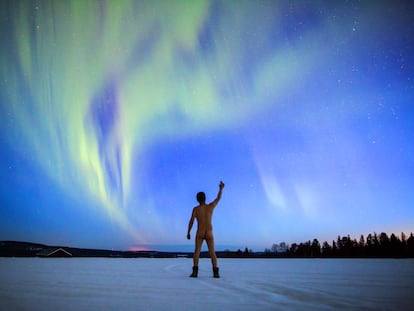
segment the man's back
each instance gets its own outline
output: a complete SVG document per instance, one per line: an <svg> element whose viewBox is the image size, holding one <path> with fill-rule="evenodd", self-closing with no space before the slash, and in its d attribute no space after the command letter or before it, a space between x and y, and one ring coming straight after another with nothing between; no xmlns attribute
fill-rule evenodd
<svg viewBox="0 0 414 311"><path fill-rule="evenodd" d="M201 204L194 208L195 214L195 218L196 216L198 226L197 228L197 232L202 232L211 231L212 229L212 216L214 208L211 204Z"/></svg>

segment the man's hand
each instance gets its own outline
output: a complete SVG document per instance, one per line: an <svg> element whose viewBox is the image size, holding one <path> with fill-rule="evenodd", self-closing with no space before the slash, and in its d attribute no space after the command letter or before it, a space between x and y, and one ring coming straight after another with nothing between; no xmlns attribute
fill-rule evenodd
<svg viewBox="0 0 414 311"><path fill-rule="evenodd" d="M190 240L191 238L190 233L187 234L187 239Z"/></svg>
<svg viewBox="0 0 414 311"><path fill-rule="evenodd" d="M219 186L219 187L221 191L224 187L225 185L221 180Z"/></svg>

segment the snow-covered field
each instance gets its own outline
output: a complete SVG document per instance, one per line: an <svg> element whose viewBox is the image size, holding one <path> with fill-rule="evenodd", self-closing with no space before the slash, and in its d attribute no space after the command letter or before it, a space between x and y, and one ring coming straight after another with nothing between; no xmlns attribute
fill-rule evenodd
<svg viewBox="0 0 414 311"><path fill-rule="evenodd" d="M200 260L199 279L189 278L192 265L192 259L137 259L71 258L67 259L33 258L0 258L0 310L350 310L414 310L414 260L410 259L397 260L357 259L219 259L221 279L212 278L211 264L208 259Z"/></svg>

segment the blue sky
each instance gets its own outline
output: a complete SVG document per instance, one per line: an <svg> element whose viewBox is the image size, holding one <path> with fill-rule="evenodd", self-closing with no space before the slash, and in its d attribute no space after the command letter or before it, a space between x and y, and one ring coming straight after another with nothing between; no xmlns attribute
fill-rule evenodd
<svg viewBox="0 0 414 311"><path fill-rule="evenodd" d="M408 2L307 2L241 1L236 4L228 1L116 1L68 1L64 2L2 1L0 13L2 47L0 54L0 141L2 145L0 171L0 240L19 240L84 247L124 249L139 247L167 249L192 249L192 241L185 240L187 226L197 191L206 191L208 201L215 199L220 179L226 183L222 199L214 214L214 228L218 249L247 247L260 250L282 241L290 243L314 239L332 241L339 235L358 236L374 232L413 232L414 174L413 42L414 28L410 14L413 5Z"/></svg>

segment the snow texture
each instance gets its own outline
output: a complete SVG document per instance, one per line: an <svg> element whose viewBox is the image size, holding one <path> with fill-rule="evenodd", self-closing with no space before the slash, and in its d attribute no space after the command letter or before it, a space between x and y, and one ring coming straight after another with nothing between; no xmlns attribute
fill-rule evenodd
<svg viewBox="0 0 414 311"><path fill-rule="evenodd" d="M193 260L183 258L175 259L161 259L51 258L0 258L0 310L414 310L413 302L414 286L414 259L372 259L219 259L221 279L213 279L210 260L200 259L199 278L189 278Z"/></svg>

